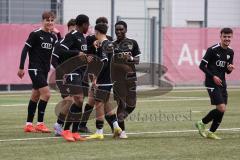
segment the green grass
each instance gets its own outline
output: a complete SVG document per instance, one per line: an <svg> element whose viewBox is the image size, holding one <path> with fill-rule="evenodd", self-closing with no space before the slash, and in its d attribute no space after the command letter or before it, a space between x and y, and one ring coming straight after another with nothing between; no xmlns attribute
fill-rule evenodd
<svg viewBox="0 0 240 160"><path fill-rule="evenodd" d="M138 160L181 159L186 160L215 159L219 160L228 159L239 159L240 155L239 151L240 145L240 132L234 131L218 131L217 134L224 139L217 141L201 138L197 132L170 133L168 132L163 133L162 131L174 131L195 130L193 123L202 118L211 108L207 93L204 91L195 91L191 92L187 91L177 92L173 91L167 94L160 96L152 93L147 96L143 94L139 95L137 108L127 120L126 124L127 128L127 132L133 133L148 132L159 132L161 133L130 134L129 139L125 140L114 139L110 136L106 136L103 141L99 141L95 140L83 142L71 143L66 142L61 138L40 139L19 141L13 139L41 138L48 137L54 137L53 133L49 134L32 133L28 134L23 132L23 128L25 121L29 94L0 94L0 156L0 160L44 160L48 159L53 160L78 160L76 159L89 160L97 159L104 160ZM235 90L229 90L229 102L226 113L220 128L239 128L240 116L239 103L240 105L239 91ZM61 100L58 94L53 94L46 110L45 122L51 129L56 120L54 112L54 104ZM94 120L90 120L88 124L91 130L95 130ZM109 134L110 130L105 122L105 127L104 132ZM11 141L1 141L2 140L13 140Z"/></svg>

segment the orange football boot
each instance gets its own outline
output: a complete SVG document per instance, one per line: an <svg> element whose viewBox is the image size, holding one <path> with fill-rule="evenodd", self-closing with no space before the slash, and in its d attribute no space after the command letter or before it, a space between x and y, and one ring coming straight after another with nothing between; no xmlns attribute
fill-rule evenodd
<svg viewBox="0 0 240 160"><path fill-rule="evenodd" d="M73 137L76 141L85 141L86 139L87 138L83 137L78 133L72 133Z"/></svg>
<svg viewBox="0 0 240 160"><path fill-rule="evenodd" d="M44 133L51 133L51 132L44 123L40 123L42 124L39 124L35 127L36 131Z"/></svg>
<svg viewBox="0 0 240 160"><path fill-rule="evenodd" d="M30 125L25 125L24 130L24 132L37 132L33 125L29 124Z"/></svg>
<svg viewBox="0 0 240 160"><path fill-rule="evenodd" d="M63 133L61 134L64 139L69 142L75 142L75 138L73 137L73 133L69 130L65 130L61 132Z"/></svg>

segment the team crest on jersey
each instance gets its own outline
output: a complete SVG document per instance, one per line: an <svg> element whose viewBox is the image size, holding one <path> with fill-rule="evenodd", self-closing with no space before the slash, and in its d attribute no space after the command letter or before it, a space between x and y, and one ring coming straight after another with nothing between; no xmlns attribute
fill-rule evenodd
<svg viewBox="0 0 240 160"><path fill-rule="evenodd" d="M128 45L129 50L132 50L133 49L133 45L131 44Z"/></svg>
<svg viewBox="0 0 240 160"><path fill-rule="evenodd" d="M69 94L70 92L70 88L67 88L66 90Z"/></svg>
<svg viewBox="0 0 240 160"><path fill-rule="evenodd" d="M227 55L227 60L231 59L230 58L230 55Z"/></svg>
<svg viewBox="0 0 240 160"><path fill-rule="evenodd" d="M44 40L44 38L42 37L39 38L42 40Z"/></svg>
<svg viewBox="0 0 240 160"><path fill-rule="evenodd" d="M81 42L81 39L76 39L80 42Z"/></svg>
<svg viewBox="0 0 240 160"><path fill-rule="evenodd" d="M51 42L53 42L53 38L50 38Z"/></svg>

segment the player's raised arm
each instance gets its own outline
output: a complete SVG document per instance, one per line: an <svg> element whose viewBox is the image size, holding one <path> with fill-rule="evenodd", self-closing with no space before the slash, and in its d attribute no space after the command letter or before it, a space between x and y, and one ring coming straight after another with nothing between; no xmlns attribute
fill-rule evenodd
<svg viewBox="0 0 240 160"><path fill-rule="evenodd" d="M65 38L60 42L60 45L55 47L55 52L56 52L60 54L68 54L72 56L77 56L79 54L79 50L72 50L71 47L72 46L74 42L74 38L75 38L73 35L75 31L72 32L67 34Z"/></svg>

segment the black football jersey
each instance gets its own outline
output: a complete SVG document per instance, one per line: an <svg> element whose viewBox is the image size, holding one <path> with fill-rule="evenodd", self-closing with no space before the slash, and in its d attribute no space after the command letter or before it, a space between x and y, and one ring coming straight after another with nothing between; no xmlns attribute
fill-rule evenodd
<svg viewBox="0 0 240 160"><path fill-rule="evenodd" d="M206 78L205 83L207 86L212 85L214 85L214 82L212 76L217 76L223 81L222 84L225 85L226 85L225 78L225 73L228 72L227 66L230 64L233 64L233 58L234 54L233 50L229 48L225 49L220 46L220 44L217 44L213 46L208 48L205 55L202 60L204 62L207 64L207 68L210 72L212 74L206 74Z"/></svg>
<svg viewBox="0 0 240 160"><path fill-rule="evenodd" d="M50 67L51 54L52 54L53 47L56 41L56 36L51 33L43 31L41 28L32 32L31 32L25 44L26 45L30 48L28 53L29 55L29 69L36 69L40 71L47 72L49 71Z"/></svg>
<svg viewBox="0 0 240 160"><path fill-rule="evenodd" d="M101 53L97 51L99 50L95 48L93 44L96 39L95 35L90 35L86 37L87 45L87 53L89 54L98 55L99 54L100 56ZM107 35L107 39L110 41L113 41L112 37Z"/></svg>
<svg viewBox="0 0 240 160"><path fill-rule="evenodd" d="M80 51L86 53L87 51L87 43L85 38L83 34L75 30L71 32L66 35L64 39L60 41L60 46L65 48L67 50L66 54L67 52L70 56L71 57L78 55Z"/></svg>
<svg viewBox="0 0 240 160"><path fill-rule="evenodd" d="M102 46L98 48L98 52L97 56L104 64L102 68L100 73L97 78L97 83L100 84L111 84L112 82L110 72L111 63L113 52L113 46L112 42L108 40L104 40L101 45Z"/></svg>
<svg viewBox="0 0 240 160"><path fill-rule="evenodd" d="M138 44L135 40L127 38L125 38L125 39L121 41L117 41L117 40L113 42L114 48L114 59L117 61L113 61L115 62L113 63L118 62L118 60L117 59L122 57L123 54L127 54L133 57L136 57L140 55L141 54ZM127 65L131 67L133 72L137 71L136 70L135 68L135 64L130 62L129 64L129 62L125 62L125 65ZM120 63L122 61L120 60L119 60Z"/></svg>
<svg viewBox="0 0 240 160"><path fill-rule="evenodd" d="M86 40L83 34L75 30L67 34L64 39L63 39L58 43L56 44L54 49L53 56L57 57L58 59L58 63L60 64L64 62L72 57L79 55L79 53L80 51L86 53L87 51L87 45Z"/></svg>

